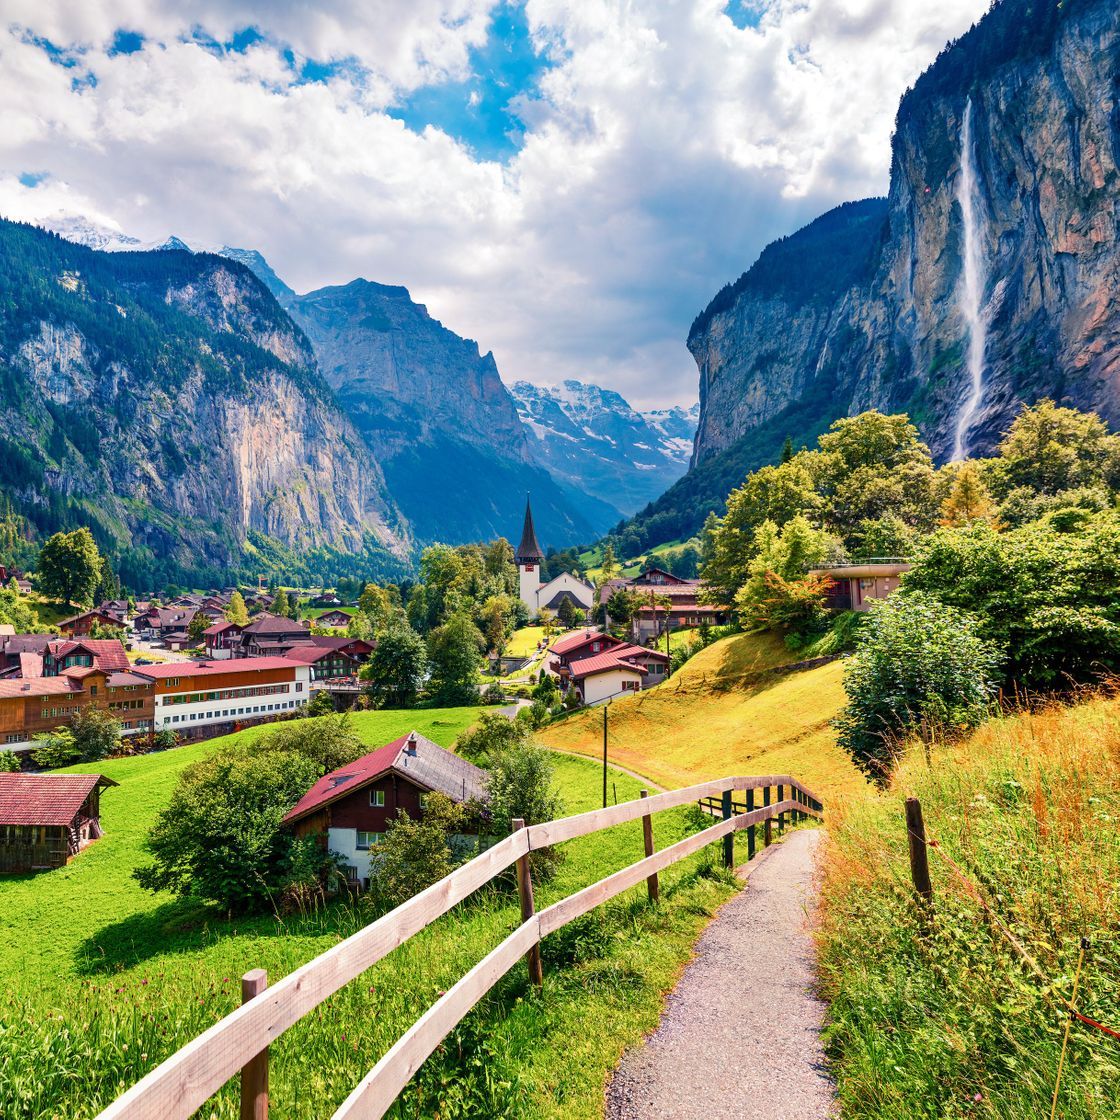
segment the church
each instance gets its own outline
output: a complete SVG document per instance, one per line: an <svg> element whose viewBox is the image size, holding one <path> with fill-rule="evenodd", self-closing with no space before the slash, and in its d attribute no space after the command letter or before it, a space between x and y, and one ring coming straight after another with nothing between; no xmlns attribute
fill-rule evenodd
<svg viewBox="0 0 1120 1120"><path fill-rule="evenodd" d="M595 590L592 584L570 573L562 573L542 586L540 566L544 559L544 554L536 538L530 503L527 499L523 529L520 544L515 554L515 561L519 570L520 598L534 618L543 608L555 613L565 599L572 601L573 605L589 614L594 606Z"/></svg>

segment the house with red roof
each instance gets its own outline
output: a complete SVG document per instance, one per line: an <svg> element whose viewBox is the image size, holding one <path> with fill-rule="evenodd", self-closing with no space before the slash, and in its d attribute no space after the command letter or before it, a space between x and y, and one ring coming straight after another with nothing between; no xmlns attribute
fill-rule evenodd
<svg viewBox="0 0 1120 1120"><path fill-rule="evenodd" d="M328 849L340 857L349 869L351 879L367 887L370 849L383 837L389 823L402 811L414 819L422 819L426 793L441 792L457 804L469 800L486 800L485 772L466 760L414 731L320 778L283 819L299 836L314 835L321 836Z"/></svg>
<svg viewBox="0 0 1120 1120"><path fill-rule="evenodd" d="M44 774L0 773L0 872L25 872L62 866L83 848L101 836L99 801L101 789L118 784L102 774Z"/></svg>
<svg viewBox="0 0 1120 1120"><path fill-rule="evenodd" d="M630 643L606 633L590 630L585 630L565 636L552 644L550 651L553 655L548 669L559 678L561 690L577 689L584 704L593 705L624 693L635 692L662 682L669 673L669 659L664 653Z"/></svg>
<svg viewBox="0 0 1120 1120"><path fill-rule="evenodd" d="M119 629L124 628L127 624L124 617L114 612L100 609L93 609L60 621L57 626L61 632L71 637L81 638L88 637L96 626L104 628L111 627Z"/></svg>
<svg viewBox="0 0 1120 1120"><path fill-rule="evenodd" d="M215 622L202 633L207 658L216 660L229 659L235 655L234 651L240 648L244 627L225 618Z"/></svg>

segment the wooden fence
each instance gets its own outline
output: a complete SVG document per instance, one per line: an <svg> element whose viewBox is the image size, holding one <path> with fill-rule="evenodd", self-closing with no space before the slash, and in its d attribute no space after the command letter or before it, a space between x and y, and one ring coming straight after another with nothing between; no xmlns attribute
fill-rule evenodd
<svg viewBox="0 0 1120 1120"><path fill-rule="evenodd" d="M186 1120L236 1074L242 1073L241 1120L264 1120L267 1116L267 1049L280 1035L334 993L511 866L516 865L523 923L434 1003L365 1076L334 1115L334 1120L382 1117L426 1059L457 1024L523 956L534 984L543 982L538 944L544 937L645 879L652 900L658 897L657 872L722 838L724 863L733 863L733 832L748 830L749 855L754 853L756 826L763 825L769 843L772 824L823 816L823 805L808 789L788 775L726 778L626 802L611 807L529 826L517 821L510 835L416 896L268 987L260 969L243 979L245 1003L155 1068L102 1112L97 1120ZM642 820L646 857L537 912L534 905L528 853L638 819ZM696 801L719 814L718 822L658 852L654 850L651 815ZM745 791L745 801L735 801L733 791ZM762 806L753 807L757 792L762 791Z"/></svg>

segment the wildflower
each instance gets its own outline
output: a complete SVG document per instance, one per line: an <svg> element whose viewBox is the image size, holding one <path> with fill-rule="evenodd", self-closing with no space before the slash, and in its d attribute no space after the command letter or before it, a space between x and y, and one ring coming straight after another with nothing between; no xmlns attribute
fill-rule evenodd
<svg viewBox="0 0 1120 1120"><path fill-rule="evenodd" d="M145 1052L141 1054L141 1060L146 1061L148 1058L148 1054Z"/></svg>
<svg viewBox="0 0 1120 1120"><path fill-rule="evenodd" d="M982 1093L978 1091L973 1095L973 1101L978 1103L982 1101L983 1097Z"/></svg>

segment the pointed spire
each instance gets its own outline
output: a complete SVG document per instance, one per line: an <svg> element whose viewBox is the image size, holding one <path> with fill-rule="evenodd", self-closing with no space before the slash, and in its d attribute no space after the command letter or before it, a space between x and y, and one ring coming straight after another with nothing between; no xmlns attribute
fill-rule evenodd
<svg viewBox="0 0 1120 1120"><path fill-rule="evenodd" d="M544 558L544 554L536 538L530 503L527 495L526 507L522 537L514 558L519 563L540 563Z"/></svg>

